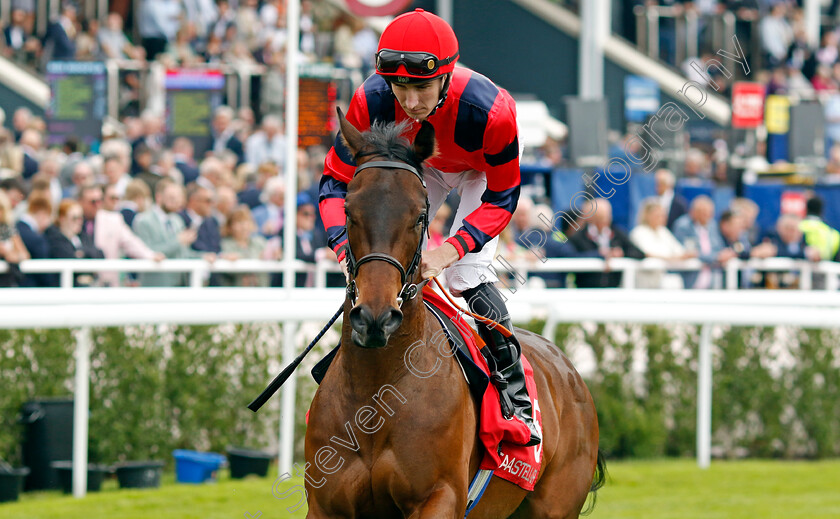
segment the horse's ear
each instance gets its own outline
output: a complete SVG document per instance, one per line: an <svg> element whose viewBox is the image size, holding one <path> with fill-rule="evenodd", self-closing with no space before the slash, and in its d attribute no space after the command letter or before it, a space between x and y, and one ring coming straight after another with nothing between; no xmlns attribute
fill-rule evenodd
<svg viewBox="0 0 840 519"><path fill-rule="evenodd" d="M434 127L427 121L423 121L420 129L418 132L414 142L413 147L415 154L421 163L435 154L435 136Z"/></svg>
<svg viewBox="0 0 840 519"><path fill-rule="evenodd" d="M361 149L364 143L361 132L348 121L339 107L336 107L339 123L342 138L353 156L357 155Z"/></svg>

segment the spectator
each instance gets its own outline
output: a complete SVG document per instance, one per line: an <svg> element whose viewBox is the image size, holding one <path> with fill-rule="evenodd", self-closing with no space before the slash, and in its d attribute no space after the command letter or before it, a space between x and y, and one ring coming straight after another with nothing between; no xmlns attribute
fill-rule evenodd
<svg viewBox="0 0 840 519"><path fill-rule="evenodd" d="M95 177L93 169L87 161L78 161L73 168L73 173L71 178L72 184L65 189L63 193L63 198L74 198L78 197L81 187L94 183L94 177Z"/></svg>
<svg viewBox="0 0 840 519"><path fill-rule="evenodd" d="M193 258L202 257L209 262L216 257L211 254L203 254L193 251L190 247L197 238L197 229L185 229L184 220L177 214L184 208L184 188L165 178L157 184L155 194L155 205L150 209L136 216L133 223L133 228L138 237L151 249L164 255L168 258ZM142 286L184 286L187 280L182 273L143 273L140 277Z"/></svg>
<svg viewBox="0 0 840 519"><path fill-rule="evenodd" d="M167 43L173 40L178 29L181 13L181 3L177 0L141 0L140 13L138 20L138 27L147 59L153 60L166 49Z"/></svg>
<svg viewBox="0 0 840 519"><path fill-rule="evenodd" d="M582 229L571 237L570 241L580 255L585 255L602 258L608 262L613 258L629 257L641 260L645 254L633 244L624 232L613 225L612 218L612 206L607 200L598 198L587 203L583 214L590 215L588 224ZM595 288L618 287L622 279L622 272L611 272L608 266L603 272L587 273L580 273L576 275L576 283L579 288Z"/></svg>
<svg viewBox="0 0 840 519"><path fill-rule="evenodd" d="M681 217L674 223L674 235L686 249L690 253L695 253L704 265L699 273L688 273L684 275L686 287L705 289L713 287L712 268L716 265L722 264L735 257L735 253L730 249L725 248L724 243L714 219L714 204L709 197L702 195L695 198L692 202L688 214Z"/></svg>
<svg viewBox="0 0 840 519"><path fill-rule="evenodd" d="M150 191L155 191L156 185L162 178L157 168L155 168L155 161L154 152L144 144L140 144L135 151L135 163L139 171L133 177L143 181L149 186Z"/></svg>
<svg viewBox="0 0 840 519"><path fill-rule="evenodd" d="M194 146L191 140L185 137L178 137L173 141L172 150L175 166L180 172L183 178L184 184L187 185L197 180L199 173L199 169L194 158Z"/></svg>
<svg viewBox="0 0 840 519"><path fill-rule="evenodd" d="M267 181L263 190L263 195L264 203L254 209L253 216L259 232L268 239L278 233L283 224L285 196L285 184L282 178L278 177L272 177Z"/></svg>
<svg viewBox="0 0 840 519"><path fill-rule="evenodd" d="M131 179L125 162L116 155L109 155L104 157L102 168L102 173L107 184L114 186L117 196L121 197L125 194L125 190Z"/></svg>
<svg viewBox="0 0 840 519"><path fill-rule="evenodd" d="M46 239L43 234L45 230L50 224L52 217L52 206L49 194L43 191L32 191L29 196L26 213L21 216L16 225L16 230L28 252L29 257L33 259L45 259L49 257L49 247ZM52 276L45 274L27 274L20 285L27 287L47 287L51 285Z"/></svg>
<svg viewBox="0 0 840 519"><path fill-rule="evenodd" d="M18 267L19 262L27 260L30 256L27 249L20 236L14 223L12 206L6 193L6 188L1 188L0 193L0 260L7 263L7 271L0 274L0 287L15 287L22 281L23 277Z"/></svg>
<svg viewBox="0 0 840 519"><path fill-rule="evenodd" d="M192 23L188 22L180 26L176 34L175 39L169 42L166 48L164 55L161 56L161 60L168 66L192 67L198 65L200 61L200 56L196 53L195 48L196 29Z"/></svg>
<svg viewBox="0 0 840 519"><path fill-rule="evenodd" d="M686 199L680 195L676 195L674 190L675 180L673 173L669 169L661 168L655 174L655 187L660 205L664 209L667 216L666 226L669 230L673 228L674 221L688 212L688 203Z"/></svg>
<svg viewBox="0 0 840 519"><path fill-rule="evenodd" d="M814 91L818 93L823 92L834 92L838 90L837 84L832 77L832 73L831 68L827 65L818 65L814 76L811 81Z"/></svg>
<svg viewBox="0 0 840 519"><path fill-rule="evenodd" d="M229 106L220 106L215 111L211 124L213 132L213 139L212 150L218 154L227 149L236 154L238 163L244 162L244 150L243 145L236 136L236 127L234 123L234 112Z"/></svg>
<svg viewBox="0 0 840 519"><path fill-rule="evenodd" d="M123 25L123 17L118 13L112 12L108 14L105 26L98 32L98 40L103 53L106 58L111 59L123 60L127 59L142 60L145 56L145 51L140 47L135 47L125 35Z"/></svg>
<svg viewBox="0 0 840 519"><path fill-rule="evenodd" d="M689 253L677 240L666 226L666 211L661 204L660 199L652 197L643 202L639 215L639 224L630 232L630 240L643 252L646 257L658 258L667 261L678 261L696 257L696 253ZM636 286L642 288L683 288L682 278L675 274L667 274L657 270L638 272L636 280Z"/></svg>
<svg viewBox="0 0 840 519"><path fill-rule="evenodd" d="M23 152L23 166L22 175L24 179L29 180L33 175L39 171L39 165L41 149L43 144L43 139L41 134L38 130L32 129L27 129L21 134L20 141L20 147Z"/></svg>
<svg viewBox="0 0 840 519"><path fill-rule="evenodd" d="M191 184L187 191L187 201L186 208L179 213L186 228L194 229L198 232L195 241L191 243L191 248L196 251L217 253L221 253L221 239L219 225L213 215L214 201L214 195L211 190L197 184Z"/></svg>
<svg viewBox="0 0 840 519"><path fill-rule="evenodd" d="M231 215L238 205L236 193L231 187L226 186L222 186L217 189L216 196L216 206L214 212L214 216L219 224L223 237L226 236L227 223Z"/></svg>
<svg viewBox="0 0 840 519"><path fill-rule="evenodd" d="M767 57L767 62L770 68L774 68L783 64L787 56L788 50L793 41L794 37L793 30L785 17L787 10L787 6L781 2L772 5L769 15L764 17L759 24L759 28L761 36L762 49Z"/></svg>
<svg viewBox="0 0 840 519"><path fill-rule="evenodd" d="M256 167L266 162L271 162L281 167L283 166L285 154L285 138L283 134L282 124L279 118L271 115L267 115L263 119L260 130L256 132L247 139L245 146L245 161L250 164Z"/></svg>
<svg viewBox="0 0 840 519"><path fill-rule="evenodd" d="M756 224L757 219L759 212L759 207L754 201L747 198L735 198L730 203L730 209L741 217L744 230L746 232L748 240L751 244L757 243L761 234L761 230Z"/></svg>
<svg viewBox="0 0 840 519"><path fill-rule="evenodd" d="M822 220L823 206L823 202L821 198L817 196L813 196L806 203L806 218L799 223L799 229L804 235L805 243L817 251L821 260L837 260L840 253L840 233L828 225Z"/></svg>
<svg viewBox="0 0 840 519"><path fill-rule="evenodd" d="M92 18L81 20L81 30L77 32L76 43L76 52L75 59L85 61L102 59L103 56L98 37L100 27L98 18Z"/></svg>
<svg viewBox="0 0 840 519"><path fill-rule="evenodd" d="M41 49L41 42L32 34L32 24L25 10L18 8L13 8L11 14L10 24L3 31L5 39L5 47L2 52L6 57L18 63L33 66L36 62L37 56Z"/></svg>
<svg viewBox="0 0 840 519"><path fill-rule="evenodd" d="M687 151L684 166L684 173L683 177L687 180L693 183L698 183L710 178L711 173L708 155L698 148L691 148Z"/></svg>
<svg viewBox="0 0 840 519"><path fill-rule="evenodd" d="M107 184L104 188L103 203L102 208L107 211L112 212L118 212L121 199L121 197L118 193L116 184Z"/></svg>
<svg viewBox="0 0 840 519"><path fill-rule="evenodd" d="M648 257L658 258L667 261L677 261L696 257L696 253L688 252L667 228L666 223L666 212L658 198L648 198L642 204L638 220L638 224L631 232L629 236L634 245Z"/></svg>
<svg viewBox="0 0 840 519"><path fill-rule="evenodd" d="M136 214L143 212L147 209L148 202L151 198L151 192L147 184L138 178L130 181L126 188L123 198L118 205L118 209L122 216L127 226L131 227Z"/></svg>
<svg viewBox="0 0 840 519"><path fill-rule="evenodd" d="M50 258L97 259L104 259L104 254L89 242L86 247L78 236L82 229L83 219L83 211L77 200L65 199L59 205L58 216L54 224L48 227L44 233L47 241ZM94 284L95 275L78 273L74 277L74 286L90 286ZM59 286L59 280L57 274L53 280L52 286Z"/></svg>
<svg viewBox="0 0 840 519"><path fill-rule="evenodd" d="M62 5L61 14L57 20L49 24L43 43L43 54L42 58L45 63L52 60L71 60L75 58L76 54L76 32L77 10L75 5L69 1L65 0Z"/></svg>
<svg viewBox="0 0 840 519"><path fill-rule="evenodd" d="M791 214L782 214L777 221L776 232L771 234L768 239L777 249L776 256L797 259L808 259L812 261L820 261L820 251L807 245L800 227L800 218ZM765 287L770 288L797 288L799 284L799 278L796 272L791 271L783 273L766 273L765 278Z"/></svg>
<svg viewBox="0 0 840 519"><path fill-rule="evenodd" d="M219 42L225 39L229 28L235 27L235 14L230 8L230 2L227 0L217 0L216 5L218 12L216 19L211 23L210 32L211 37L215 36Z"/></svg>
<svg viewBox="0 0 840 519"><path fill-rule="evenodd" d="M211 156L203 160L199 168L199 177L195 182L215 191L223 185L230 185L230 180L231 174L224 162L216 157Z"/></svg>
<svg viewBox="0 0 840 519"><path fill-rule="evenodd" d="M64 192L60 178L59 179L62 169L62 153L56 150L51 150L44 156L39 165L39 173L32 177L33 183L36 177L42 177L48 185L46 189L50 192L52 203L56 208L64 196ZM93 181L92 177L89 181Z"/></svg>
<svg viewBox="0 0 840 519"><path fill-rule="evenodd" d="M102 209L103 196L102 187L95 185L84 186L80 193L79 199L84 219L79 237L85 250L95 248L102 251L105 259L120 259L124 256L140 259L149 259L162 260L164 256L156 253L149 248L133 233L119 213L110 212ZM119 272L99 272L99 283L105 286L119 286Z"/></svg>
<svg viewBox="0 0 840 519"><path fill-rule="evenodd" d="M6 195L11 213L11 220L10 224L19 219L20 214L22 214L25 207L25 202L27 194L25 185L19 177L13 177L0 180L0 192Z"/></svg>
<svg viewBox="0 0 840 519"><path fill-rule="evenodd" d="M324 231L315 228L315 202L307 193L301 193L297 196L296 235L296 244L295 259L314 265L318 256L324 253L318 251L326 246L327 242ZM282 259L284 252L289 250L283 246L284 231L282 227L274 238L268 241L265 254L269 258ZM315 285L310 273L300 272L295 275L295 286L303 287ZM271 277L271 286L283 286L282 274L274 273Z"/></svg>
<svg viewBox="0 0 840 519"><path fill-rule="evenodd" d="M255 233L256 227L250 211L246 206L240 206L231 213L226 226L226 236L221 243L221 249L225 258L233 260L242 259L276 259L263 256L266 246L266 241L264 237ZM223 286L268 286L268 273L226 273L221 276Z"/></svg>
<svg viewBox="0 0 840 519"><path fill-rule="evenodd" d="M20 138L24 130L28 129L33 118L31 111L25 107L21 107L16 109L13 115L12 124L16 143Z"/></svg>

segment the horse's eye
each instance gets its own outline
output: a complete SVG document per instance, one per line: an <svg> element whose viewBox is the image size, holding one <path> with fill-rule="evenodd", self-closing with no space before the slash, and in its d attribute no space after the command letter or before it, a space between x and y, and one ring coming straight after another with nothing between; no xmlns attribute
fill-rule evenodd
<svg viewBox="0 0 840 519"><path fill-rule="evenodd" d="M415 224L416 227L421 227L425 222L426 218L426 214L424 213L419 216Z"/></svg>

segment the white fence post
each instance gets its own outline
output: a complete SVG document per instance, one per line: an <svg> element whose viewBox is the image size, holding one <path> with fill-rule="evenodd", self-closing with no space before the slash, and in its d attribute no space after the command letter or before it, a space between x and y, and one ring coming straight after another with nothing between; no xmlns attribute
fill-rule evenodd
<svg viewBox="0 0 840 519"><path fill-rule="evenodd" d="M712 365L711 342L711 324L705 322L701 328L700 342L698 354L698 385L697 408L697 462L699 467L703 469L708 468L710 464L711 452L712 408Z"/></svg>
<svg viewBox="0 0 840 519"><path fill-rule="evenodd" d="M73 457L72 462L72 483L73 495L76 499L86 496L87 481L88 447L89 384L91 337L91 327L84 326L76 331L76 350L75 355L76 359L74 405Z"/></svg>
<svg viewBox="0 0 840 519"><path fill-rule="evenodd" d="M281 402L280 430L279 439L280 448L279 467L279 474L291 473L294 453L295 398L296 386L296 374L293 373L283 386ZM283 323L282 363L284 367L291 363L296 356L295 334L298 322L288 320Z"/></svg>

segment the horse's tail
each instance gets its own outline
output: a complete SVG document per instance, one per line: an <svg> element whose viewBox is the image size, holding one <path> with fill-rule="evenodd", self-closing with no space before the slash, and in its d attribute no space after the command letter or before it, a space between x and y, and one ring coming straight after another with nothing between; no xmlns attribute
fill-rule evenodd
<svg viewBox="0 0 840 519"><path fill-rule="evenodd" d="M591 499L580 515L589 515L594 509L597 498L597 491L605 485L607 472L606 467L606 461L603 451L599 448L597 456L595 471L589 492L591 495Z"/></svg>

